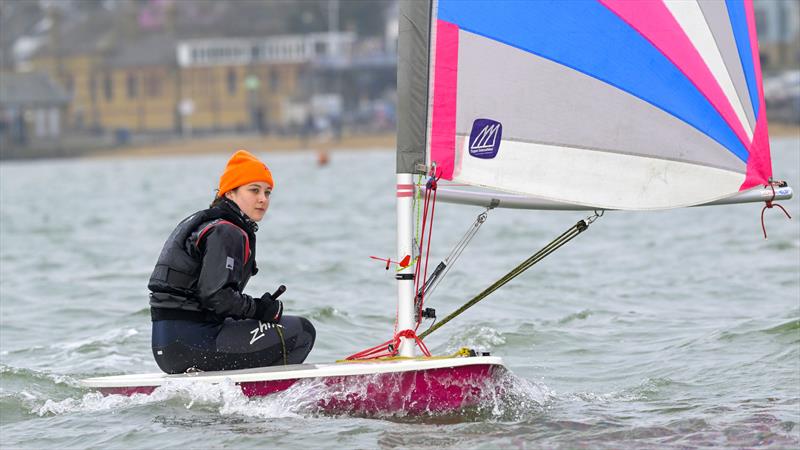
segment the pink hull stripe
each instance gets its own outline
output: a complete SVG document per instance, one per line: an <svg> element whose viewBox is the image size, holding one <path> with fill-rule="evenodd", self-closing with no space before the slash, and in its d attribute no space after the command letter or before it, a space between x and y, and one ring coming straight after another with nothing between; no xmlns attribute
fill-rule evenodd
<svg viewBox="0 0 800 450"><path fill-rule="evenodd" d="M746 149L750 150L751 146L743 127L719 84L690 40L681 27L664 4L658 1L598 0L637 31L672 62L697 88L709 101L735 133Z"/></svg>
<svg viewBox="0 0 800 450"><path fill-rule="evenodd" d="M497 393L494 378L504 368L488 364L471 365L392 373L381 373L365 375L334 376L319 379L330 389L328 394L317 400L317 408L330 413L352 413L357 414L396 413L400 412L414 414L457 412L462 408L475 405ZM238 384L246 397L264 396L287 390L299 379L243 382ZM119 395L150 394L157 388L152 386L100 388L103 395Z"/></svg>
<svg viewBox="0 0 800 450"><path fill-rule="evenodd" d="M435 58L435 66L433 97L433 106L431 128L431 162L435 162L437 166L437 175L447 180L451 180L453 176L455 153L458 63L459 29L457 25L437 19Z"/></svg>
<svg viewBox="0 0 800 450"><path fill-rule="evenodd" d="M772 174L772 169L767 117L763 89L761 68L758 47L754 10L752 0L745 0L744 5L747 18L751 49L751 53L754 57L754 66L759 98L759 116L756 120L756 127L753 142L747 164L746 179L739 190L745 190L755 186L768 184Z"/></svg>

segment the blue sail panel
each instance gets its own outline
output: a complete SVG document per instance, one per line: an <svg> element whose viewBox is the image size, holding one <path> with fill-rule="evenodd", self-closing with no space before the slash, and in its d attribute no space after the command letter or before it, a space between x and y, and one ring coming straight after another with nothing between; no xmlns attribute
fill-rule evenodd
<svg viewBox="0 0 800 450"><path fill-rule="evenodd" d="M647 40L599 2L591 1L538 1L532 2L439 0L438 19L452 23L465 30L537 55L598 79L647 102L682 120L715 140L744 162L749 158L747 150L724 119L683 73Z"/></svg>

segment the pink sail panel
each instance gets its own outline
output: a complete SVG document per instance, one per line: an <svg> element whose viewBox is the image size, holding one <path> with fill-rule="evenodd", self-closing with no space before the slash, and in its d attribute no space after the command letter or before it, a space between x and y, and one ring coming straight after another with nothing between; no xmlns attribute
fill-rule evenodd
<svg viewBox="0 0 800 450"><path fill-rule="evenodd" d="M766 108L763 90L762 75L757 38L757 33L752 0L745 0L744 4L746 12L750 41L751 53L753 57L754 69L758 88L759 106L759 115L757 119L753 142L749 150L750 154L747 163L746 179L740 190L748 189L760 185L768 184L772 176L772 168Z"/></svg>
<svg viewBox="0 0 800 450"><path fill-rule="evenodd" d="M430 163L436 163L437 167L436 175L450 181L453 177L455 152L458 66L459 28L454 24L441 20L436 20L436 36L434 70L432 115L430 137Z"/></svg>

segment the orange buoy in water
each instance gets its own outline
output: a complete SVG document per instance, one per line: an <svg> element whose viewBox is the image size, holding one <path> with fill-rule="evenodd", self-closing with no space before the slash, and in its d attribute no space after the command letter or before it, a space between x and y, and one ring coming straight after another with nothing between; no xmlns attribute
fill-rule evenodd
<svg viewBox="0 0 800 450"><path fill-rule="evenodd" d="M329 162L329 152L326 150L318 150L317 154L318 164L320 166L324 166L328 164Z"/></svg>

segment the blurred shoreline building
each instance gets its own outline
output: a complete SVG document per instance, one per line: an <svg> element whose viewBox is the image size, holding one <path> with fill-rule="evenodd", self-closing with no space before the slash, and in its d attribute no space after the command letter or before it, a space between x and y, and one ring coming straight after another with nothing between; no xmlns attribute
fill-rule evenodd
<svg viewBox="0 0 800 450"><path fill-rule="evenodd" d="M782 70L800 70L800 1L794 0L754 0L754 9L759 42L759 50L762 66L765 72L774 72Z"/></svg>
<svg viewBox="0 0 800 450"><path fill-rule="evenodd" d="M276 133L308 133L310 129L341 124L347 115L358 116L358 110L390 99L396 84L394 49L384 49L385 36L361 37L354 31L333 29L304 33L291 33L292 12L299 12L299 26L310 19L305 14L338 14L327 2L301 4L282 2L194 2L167 0L96 0L102 7L73 17L69 6L82 6L74 0L43 2L45 15L37 41L29 36L19 39L14 49L25 48L28 53L15 63L15 71L46 73L61 85L72 100L65 111L64 125L71 130L101 133L113 130L122 142L133 133L164 134L197 134L227 131L252 131ZM304 11L315 4L326 9ZM386 3L381 9L397 12ZM383 24L388 18L374 17ZM8 57L3 65L9 70Z"/></svg>
<svg viewBox="0 0 800 450"><path fill-rule="evenodd" d="M64 119L64 112L70 100L69 95L45 73L10 73L0 77L0 97L3 101L0 105L0 146L37 144L44 143L52 144L60 138ZM28 123L32 124L32 130L29 129Z"/></svg>
<svg viewBox="0 0 800 450"><path fill-rule="evenodd" d="M0 76L16 73L40 73L64 91L68 101L47 108L57 110L62 147L105 146L138 140L228 132L252 132L298 136L302 139L319 134L336 138L344 133L393 132L395 124L398 12L398 0L211 0L27 0L0 3ZM765 78L765 94L771 119L800 124L800 0L753 0ZM0 105L6 116L0 137L8 143L10 124L25 128L25 137L34 136L42 129L42 113L17 114L19 108ZM78 136L74 145L66 141Z"/></svg>

